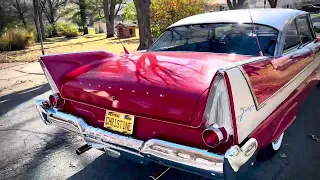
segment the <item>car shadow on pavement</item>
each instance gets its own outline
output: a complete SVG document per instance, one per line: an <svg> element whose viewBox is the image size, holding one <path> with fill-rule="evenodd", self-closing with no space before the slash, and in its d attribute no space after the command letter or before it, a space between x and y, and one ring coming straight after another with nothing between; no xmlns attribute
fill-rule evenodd
<svg viewBox="0 0 320 180"><path fill-rule="evenodd" d="M33 98L38 95L42 94L50 90L50 88L49 84L44 84L42 85L36 86L32 88L27 89L22 91L16 92L6 95L0 97L0 116L6 113L15 107Z"/></svg>
<svg viewBox="0 0 320 180"><path fill-rule="evenodd" d="M140 164L139 162L135 162L135 160L128 160L127 155L123 155L116 159L103 154L97 158L89 165L68 179L74 180L85 179L97 179L102 180L106 179L119 180L126 180L130 179L137 180L148 180L150 176L154 176L159 175L167 169L167 168L151 162L147 164ZM160 179L190 180L194 179L201 180L205 180L205 178L192 174L187 173L175 169L171 169L165 173Z"/></svg>

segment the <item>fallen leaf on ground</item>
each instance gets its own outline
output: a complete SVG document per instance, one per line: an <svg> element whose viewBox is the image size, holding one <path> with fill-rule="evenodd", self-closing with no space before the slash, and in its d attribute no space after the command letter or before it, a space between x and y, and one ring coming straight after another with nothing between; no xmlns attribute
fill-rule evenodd
<svg viewBox="0 0 320 180"><path fill-rule="evenodd" d="M282 158L287 158L287 155L284 153L279 153L279 156Z"/></svg>
<svg viewBox="0 0 320 180"><path fill-rule="evenodd" d="M76 167L76 164L74 163L70 163L69 167Z"/></svg>
<svg viewBox="0 0 320 180"><path fill-rule="evenodd" d="M316 136L311 134L310 137L317 142L320 143L320 139L316 137Z"/></svg>

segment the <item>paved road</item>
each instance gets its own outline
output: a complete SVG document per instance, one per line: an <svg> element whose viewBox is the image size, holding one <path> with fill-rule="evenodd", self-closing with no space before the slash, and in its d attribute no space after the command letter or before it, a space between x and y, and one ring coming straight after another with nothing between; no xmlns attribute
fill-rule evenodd
<svg viewBox="0 0 320 180"><path fill-rule="evenodd" d="M104 155L99 150L91 150L78 157L74 152L76 148L84 144L82 139L57 128L44 126L40 120L34 106L34 101L48 96L49 87L48 84L0 97L0 179L97 179L147 179L152 174L162 168L158 165L152 164L145 166L128 161L122 158L118 159L114 159ZM320 179L320 144L308 135L313 134L320 138L320 89L317 90L306 101L304 105L300 107L297 119L285 134L284 139L284 144L279 153L270 160L262 162L258 162L253 166L252 171L247 179L267 180L272 179ZM203 178L176 170L171 170L160 179L166 180L173 179L205 179Z"/></svg>

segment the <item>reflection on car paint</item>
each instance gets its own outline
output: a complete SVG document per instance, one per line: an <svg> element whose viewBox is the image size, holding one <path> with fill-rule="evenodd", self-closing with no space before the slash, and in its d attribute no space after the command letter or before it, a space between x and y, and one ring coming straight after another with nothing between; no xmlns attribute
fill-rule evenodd
<svg viewBox="0 0 320 180"><path fill-rule="evenodd" d="M314 59L310 51L302 51L302 52L291 55L286 56L275 59L270 60L270 59L254 62L247 64L243 65L243 68L248 75L248 79L253 89L252 89L257 101L257 105L259 106L261 105L284 86L310 64Z"/></svg>

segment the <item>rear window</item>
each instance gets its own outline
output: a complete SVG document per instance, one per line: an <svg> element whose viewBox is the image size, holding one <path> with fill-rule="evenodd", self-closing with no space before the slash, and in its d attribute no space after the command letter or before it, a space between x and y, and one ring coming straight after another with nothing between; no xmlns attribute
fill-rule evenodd
<svg viewBox="0 0 320 180"><path fill-rule="evenodd" d="M278 33L278 31L270 27L259 25L255 25L257 34L255 34L253 29L252 24L240 24L224 23L222 24L212 24L192 25L176 27L166 30L154 44L150 47L148 51L192 51L201 52L224 53L233 53L237 54L259 56L259 49L256 40L256 36L258 37L261 48L264 54L267 55L273 56L276 44Z"/></svg>

